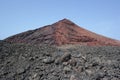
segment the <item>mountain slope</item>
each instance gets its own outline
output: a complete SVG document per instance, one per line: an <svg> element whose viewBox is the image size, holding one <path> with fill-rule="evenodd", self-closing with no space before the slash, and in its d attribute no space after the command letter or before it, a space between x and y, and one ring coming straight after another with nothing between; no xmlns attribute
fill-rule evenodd
<svg viewBox="0 0 120 80"><path fill-rule="evenodd" d="M95 46L95 45L100 46L107 45L116 46L120 46L120 41L114 40L97 34L90 31L84 29L80 27L74 23L67 19L62 19L64 20L61 20L51 25L44 26L44 27L33 30L27 31L10 37L6 39L5 40L5 41L19 43L37 44L42 44L57 45L74 44L86 45Z"/></svg>

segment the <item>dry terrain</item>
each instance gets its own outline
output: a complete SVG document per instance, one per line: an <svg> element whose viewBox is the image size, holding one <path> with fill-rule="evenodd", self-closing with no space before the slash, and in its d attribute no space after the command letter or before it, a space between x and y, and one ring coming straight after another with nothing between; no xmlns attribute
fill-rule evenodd
<svg viewBox="0 0 120 80"><path fill-rule="evenodd" d="M34 45L10 43L2 41L0 41L0 80L120 80L120 47L110 46L98 47L94 46L94 47L87 46L71 45L67 45L59 47L54 46L42 45Z"/></svg>

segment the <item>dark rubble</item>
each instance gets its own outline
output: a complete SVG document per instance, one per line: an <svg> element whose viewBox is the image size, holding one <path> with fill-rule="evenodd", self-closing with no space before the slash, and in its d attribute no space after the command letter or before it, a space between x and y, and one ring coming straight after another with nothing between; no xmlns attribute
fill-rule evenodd
<svg viewBox="0 0 120 80"><path fill-rule="evenodd" d="M0 41L0 80L120 80L120 47L106 46L98 47L80 46L70 45L59 47L44 45L31 45L23 44L9 43L2 41ZM71 46L73 47L68 47Z"/></svg>

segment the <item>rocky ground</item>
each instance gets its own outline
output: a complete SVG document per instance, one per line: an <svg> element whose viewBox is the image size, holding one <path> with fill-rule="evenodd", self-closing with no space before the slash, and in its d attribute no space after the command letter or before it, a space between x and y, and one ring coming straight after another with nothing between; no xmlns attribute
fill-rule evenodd
<svg viewBox="0 0 120 80"><path fill-rule="evenodd" d="M43 45L32 45L18 44L8 43L1 41L0 42L0 80L120 80L120 47L114 47L110 46L102 47L95 47L68 45L59 47Z"/></svg>

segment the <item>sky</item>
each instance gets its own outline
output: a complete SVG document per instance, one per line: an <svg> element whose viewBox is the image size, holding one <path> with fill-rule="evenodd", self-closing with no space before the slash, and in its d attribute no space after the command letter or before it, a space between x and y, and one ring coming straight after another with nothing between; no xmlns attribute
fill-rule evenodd
<svg viewBox="0 0 120 80"><path fill-rule="evenodd" d="M66 18L72 21L78 25L86 29L102 35L119 40L120 40L120 0L0 0L0 40L4 39L15 34L17 34L28 30L32 30L43 26L51 24L60 20Z"/></svg>

